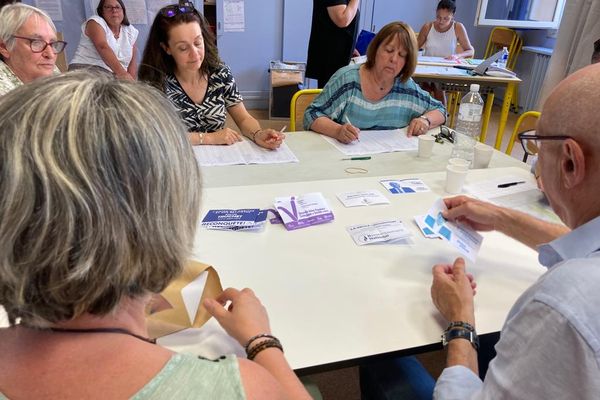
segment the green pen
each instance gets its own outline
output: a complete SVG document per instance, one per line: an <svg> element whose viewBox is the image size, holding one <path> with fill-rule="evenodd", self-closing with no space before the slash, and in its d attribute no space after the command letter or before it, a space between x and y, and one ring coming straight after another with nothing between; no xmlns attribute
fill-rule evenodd
<svg viewBox="0 0 600 400"><path fill-rule="evenodd" d="M341 160L353 160L351 161L358 160L370 160L371 158L371 156L366 156L362 157L357 157L345 158Z"/></svg>

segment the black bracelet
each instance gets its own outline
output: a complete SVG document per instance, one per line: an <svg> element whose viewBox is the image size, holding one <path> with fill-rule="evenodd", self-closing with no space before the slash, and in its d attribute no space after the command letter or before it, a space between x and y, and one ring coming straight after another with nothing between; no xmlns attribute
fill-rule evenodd
<svg viewBox="0 0 600 400"><path fill-rule="evenodd" d="M273 339L266 340L253 347L248 353L247 351L247 356L248 360L254 360L255 357L262 351L269 348L277 348L281 350L283 353L283 348L281 344L277 338Z"/></svg>
<svg viewBox="0 0 600 400"><path fill-rule="evenodd" d="M252 133L252 135L251 140L255 143L256 143L255 136L256 138L256 134L260 132L261 130L262 132L262 128L261 128L257 130Z"/></svg>
<svg viewBox="0 0 600 400"><path fill-rule="evenodd" d="M245 351L248 355L250 345L256 340L260 338L268 338L273 339L279 341L276 337L270 334L262 333L263 334L258 334L254 336L249 339L244 347L245 349Z"/></svg>
<svg viewBox="0 0 600 400"><path fill-rule="evenodd" d="M470 324L466 322L462 321L453 321L452 323L451 321L446 329L447 332L453 328L463 328L472 332L474 332L475 328Z"/></svg>

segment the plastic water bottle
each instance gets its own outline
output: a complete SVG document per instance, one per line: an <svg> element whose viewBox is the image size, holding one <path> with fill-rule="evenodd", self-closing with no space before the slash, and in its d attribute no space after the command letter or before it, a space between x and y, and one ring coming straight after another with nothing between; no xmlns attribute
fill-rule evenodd
<svg viewBox="0 0 600 400"><path fill-rule="evenodd" d="M482 98L479 93L479 84L470 84L470 92L463 97L459 109L458 118L454 138L454 145L451 158L462 158L472 163L474 152L474 147L479 136L484 103Z"/></svg>
<svg viewBox="0 0 600 400"><path fill-rule="evenodd" d="M509 55L509 51L508 51L507 47L503 47L502 53L501 57L497 60L497 65L498 67L506 69Z"/></svg>

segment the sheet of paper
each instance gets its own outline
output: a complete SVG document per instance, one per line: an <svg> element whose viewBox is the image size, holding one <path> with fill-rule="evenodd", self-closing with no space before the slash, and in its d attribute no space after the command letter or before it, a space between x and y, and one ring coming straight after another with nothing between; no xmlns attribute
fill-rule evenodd
<svg viewBox="0 0 600 400"><path fill-rule="evenodd" d="M227 32L244 32L245 28L245 15L244 11L245 1L243 0L223 0L223 9L224 31Z"/></svg>
<svg viewBox="0 0 600 400"><path fill-rule="evenodd" d="M395 194L417 193L430 191L429 187L420 179L416 178L406 178L408 179L392 180L394 179L384 180L379 181L390 193Z"/></svg>
<svg viewBox="0 0 600 400"><path fill-rule="evenodd" d="M205 287L208 276L208 272L204 271L195 279L183 288L181 292L185 306L187 312L190 320L190 324L192 324L194 320L200 305L200 299Z"/></svg>
<svg viewBox="0 0 600 400"><path fill-rule="evenodd" d="M339 193L337 195L338 198L342 203L345 207L352 207L385 204L389 204L390 202L382 193L376 190L372 190L370 191L362 191Z"/></svg>
<svg viewBox="0 0 600 400"><path fill-rule="evenodd" d="M146 2L145 0L126 0L126 9L128 18L130 23L138 25L148 25L148 18Z"/></svg>
<svg viewBox="0 0 600 400"><path fill-rule="evenodd" d="M270 150L262 148L247 140L244 140L229 146L212 145L194 146L193 149L198 163L202 166L219 166L234 165L257 164L272 164L298 162L298 159L284 141L277 150Z"/></svg>
<svg viewBox="0 0 600 400"><path fill-rule="evenodd" d="M391 130L365 130L360 132L360 139L349 144L344 144L332 138L322 135L321 137L335 147L346 156L354 156L403 151L414 151L418 150L418 140L416 136L406 137L406 128Z"/></svg>
<svg viewBox="0 0 600 400"><path fill-rule="evenodd" d="M275 199L274 204L287 230L293 230L307 227L332 221L334 216L326 200L321 193L309 193L304 195L285 197L279 197Z"/></svg>
<svg viewBox="0 0 600 400"><path fill-rule="evenodd" d="M409 239L412 235L411 231L405 226L401 220L395 220L383 221L370 224L362 224L350 226L346 228L347 231L357 245L365 245L385 242L391 244L397 244L406 242L402 239ZM412 244L412 242L408 242L407 244Z"/></svg>
<svg viewBox="0 0 600 400"><path fill-rule="evenodd" d="M450 67L439 66L423 65L417 65L415 72L415 74L426 75L454 76L469 76L469 71L461 69Z"/></svg>
<svg viewBox="0 0 600 400"><path fill-rule="evenodd" d="M433 231L425 222L425 219L426 215L422 215L420 216L414 216L414 220L424 237L434 239L441 238L441 236Z"/></svg>
<svg viewBox="0 0 600 400"><path fill-rule="evenodd" d="M481 235L467 226L466 225L445 220L442 215L442 212L448 210L443 200L440 197L433 205L425 217L424 222L433 232L438 234L445 240L461 252L465 257L474 262L475 261L483 240Z"/></svg>
<svg viewBox="0 0 600 400"><path fill-rule="evenodd" d="M527 178L509 175L501 177L470 184L464 186L464 191L471 196L505 207L515 209L547 221L557 223L562 223L556 215L551 209L548 204L544 194L538 188L533 176ZM522 182L526 182L503 188L498 188L498 185L513 182Z"/></svg>
<svg viewBox="0 0 600 400"><path fill-rule="evenodd" d="M35 6L45 11L50 17L54 21L63 21L62 6L62 0L35 0Z"/></svg>

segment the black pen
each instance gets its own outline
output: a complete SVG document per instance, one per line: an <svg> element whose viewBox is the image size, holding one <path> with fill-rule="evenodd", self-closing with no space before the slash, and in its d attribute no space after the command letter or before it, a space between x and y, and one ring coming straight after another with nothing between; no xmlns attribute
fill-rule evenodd
<svg viewBox="0 0 600 400"><path fill-rule="evenodd" d="M363 157L356 157L344 158L341 160L370 160L371 158L371 156L365 156Z"/></svg>
<svg viewBox="0 0 600 400"><path fill-rule="evenodd" d="M498 188L506 188L520 184L527 183L524 181L518 181L516 182L512 182L500 184L497 185Z"/></svg>

